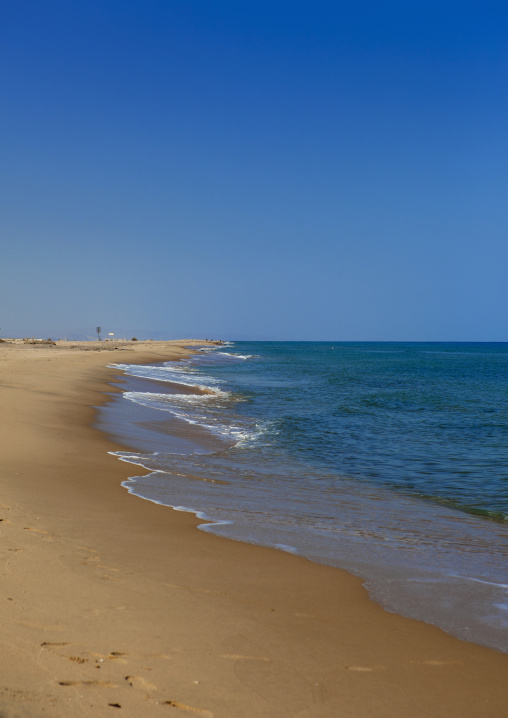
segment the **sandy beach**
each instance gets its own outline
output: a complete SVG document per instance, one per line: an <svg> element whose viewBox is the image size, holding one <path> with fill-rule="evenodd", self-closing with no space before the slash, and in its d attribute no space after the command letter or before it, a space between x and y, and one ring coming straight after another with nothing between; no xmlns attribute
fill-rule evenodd
<svg viewBox="0 0 508 718"><path fill-rule="evenodd" d="M95 407L106 401L119 374L108 363L157 362L185 355L190 342L63 343L37 344L7 342L0 344L0 629L0 716L162 716L216 718L266 717L333 718L499 717L508 713L508 655L457 640L432 626L390 614L371 601L357 577L282 552L224 539L197 530L195 517L131 496L121 485L134 468L107 453L121 448L94 427Z"/></svg>

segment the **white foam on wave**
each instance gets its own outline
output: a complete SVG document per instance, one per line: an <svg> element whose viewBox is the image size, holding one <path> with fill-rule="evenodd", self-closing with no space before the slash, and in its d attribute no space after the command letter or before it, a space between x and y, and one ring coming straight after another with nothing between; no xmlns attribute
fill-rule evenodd
<svg viewBox="0 0 508 718"><path fill-rule="evenodd" d="M252 358L255 358L257 355L252 354L246 355L228 352L216 352L215 354L219 356L226 356L231 357L236 359L245 360Z"/></svg>
<svg viewBox="0 0 508 718"><path fill-rule="evenodd" d="M213 424L208 423L209 421L209 417L195 416L194 417L175 411L170 412L176 417L192 425L197 425L221 436L235 439L238 444L251 438L251 432L234 425L228 424L229 425L219 423Z"/></svg>
<svg viewBox="0 0 508 718"><path fill-rule="evenodd" d="M199 524L198 528L204 531L221 526L232 525L234 522L230 520L222 520L214 519L209 516L203 511L181 505L174 505L168 502L155 499L138 492L136 489L136 479L140 477L130 477L121 483L121 486L127 490L129 494L134 495L155 504L165 506L181 512L193 513L199 520L206 521L206 524ZM118 452L107 452L124 461L145 467L137 461L133 461L126 458ZM168 473L160 470L153 470L147 469L151 472L142 478L149 477L153 475Z"/></svg>
<svg viewBox="0 0 508 718"><path fill-rule="evenodd" d="M191 425L199 426L214 434L231 439L238 443L253 439L258 434L258 430L253 431L248 427L229 422L225 423L219 413L220 419L210 413L201 413L210 404L214 403L220 407L223 406L224 400L229 398L229 393L218 390L213 394L192 395L180 394L167 394L144 392L136 392L132 391L123 393L123 398L146 407L169 413L173 416Z"/></svg>
<svg viewBox="0 0 508 718"><path fill-rule="evenodd" d="M139 454L128 452L119 452L109 451L108 453L113 456L124 462L133 464L141 467L154 474L159 473L165 473L163 470L153 469L147 466L141 462L139 458ZM156 452L157 455L159 452Z"/></svg>
<svg viewBox="0 0 508 718"><path fill-rule="evenodd" d="M508 589L508 584L501 583L488 581L481 579L473 577L450 573L449 575L455 578L458 578L463 580L470 581L487 585L492 586L497 588Z"/></svg>
<svg viewBox="0 0 508 718"><path fill-rule="evenodd" d="M199 406L218 400L228 399L230 396L229 392L217 390L210 394L207 389L207 393L201 394L172 394L152 392L127 391L123 393L124 398L143 405L164 410L166 406L170 407L174 405L190 406L193 405ZM158 402L163 405L158 406Z"/></svg>
<svg viewBox="0 0 508 718"><path fill-rule="evenodd" d="M299 551L293 546L279 543L274 543L273 546L278 549L291 554L296 555L300 555Z"/></svg>
<svg viewBox="0 0 508 718"><path fill-rule="evenodd" d="M257 441L269 430L262 425L248 420L244 424L224 413L228 403L237 401L241 398L219 387L225 382L206 374L198 367L191 365L196 357L192 357L176 362L167 362L162 365L141 365L117 364L111 365L131 376L151 381L160 381L183 387L190 387L202 393L192 394L180 392L174 393L132 391L123 391L123 397L142 406L168 412L174 417L183 421L190 425L198 426L215 435L232 440L239 446L244 446ZM218 352L213 352L243 361L251 355L238 355L227 352Z"/></svg>
<svg viewBox="0 0 508 718"><path fill-rule="evenodd" d="M138 378L157 381L195 388L199 390L208 391L210 390L217 391L217 385L222 382L212 377L199 373L199 383L196 382L195 376L197 369L192 368L188 365L182 366L171 365L157 366L116 364L108 366L119 369L127 374Z"/></svg>

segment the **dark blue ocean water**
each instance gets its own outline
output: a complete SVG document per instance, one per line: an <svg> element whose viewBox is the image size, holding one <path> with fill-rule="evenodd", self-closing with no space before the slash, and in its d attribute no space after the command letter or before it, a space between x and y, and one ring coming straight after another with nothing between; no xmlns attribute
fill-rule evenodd
<svg viewBox="0 0 508 718"><path fill-rule="evenodd" d="M270 423L271 441L288 452L318 466L358 480L389 486L394 489L434 499L501 519L508 519L508 344L292 343L236 343L234 350L252 357L249 361L208 364L207 370L246 400L235 407L239 415Z"/></svg>
<svg viewBox="0 0 508 718"><path fill-rule="evenodd" d="M128 378L123 397L110 403L102 412L101 425L134 449L120 456L151 470L146 477L133 477L126 488L144 498L192 511L216 522L203 528L237 539L277 546L323 563L343 567L365 578L372 596L390 610L430 621L464 638L508 651L508 344L236 342L212 351L202 351L185 361L145 367L121 365ZM209 393L194 394L196 385Z"/></svg>

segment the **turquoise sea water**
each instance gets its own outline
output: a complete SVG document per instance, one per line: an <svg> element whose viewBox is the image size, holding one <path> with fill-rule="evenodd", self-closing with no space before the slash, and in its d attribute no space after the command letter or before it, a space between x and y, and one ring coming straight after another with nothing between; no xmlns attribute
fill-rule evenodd
<svg viewBox="0 0 508 718"><path fill-rule="evenodd" d="M125 378L124 393L101 411L100 425L133 449L119 456L151 471L126 483L128 490L144 498L195 512L213 522L202 528L234 538L295 551L315 561L344 568L363 577L372 596L390 610L435 623L458 636L508 651L508 344L235 342L211 351L202 351L184 361L151 366L118 366ZM193 395L195 385L208 390L208 394Z"/></svg>

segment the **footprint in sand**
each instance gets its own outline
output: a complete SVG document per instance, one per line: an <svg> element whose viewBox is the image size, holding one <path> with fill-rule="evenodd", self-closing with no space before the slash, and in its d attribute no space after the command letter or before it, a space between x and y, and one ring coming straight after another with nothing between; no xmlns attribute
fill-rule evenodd
<svg viewBox="0 0 508 718"><path fill-rule="evenodd" d="M106 681L82 680L84 681L74 680L68 681L58 681L58 685L66 687L80 686L109 687L118 687L118 684Z"/></svg>
<svg viewBox="0 0 508 718"><path fill-rule="evenodd" d="M103 654L95 652L88 653L97 661L102 663L106 661L112 661L116 663L123 664L127 664L127 660L122 657L128 655L118 651L114 651L108 654Z"/></svg>
<svg viewBox="0 0 508 718"><path fill-rule="evenodd" d="M85 565L104 570L117 574L120 573L120 569L112 567L99 563L101 561L101 557L97 555L90 555L83 559L83 565ZM99 578L109 580L118 581L123 580L117 576L114 576L106 574L102 574Z"/></svg>
<svg viewBox="0 0 508 718"><path fill-rule="evenodd" d="M72 645L65 642L41 642L41 647L51 650L54 653L62 658L75 663L82 664L89 662L90 659L75 655L64 655L57 649L61 648L65 646Z"/></svg>
<svg viewBox="0 0 508 718"><path fill-rule="evenodd" d="M214 718L213 714L211 711L204 709L193 707L185 704L170 700L161 702L163 705L167 705L176 708L193 713L204 718Z"/></svg>
<svg viewBox="0 0 508 718"><path fill-rule="evenodd" d="M47 541L54 541L54 538L60 536L57 534L52 534L49 532L45 530L32 527L24 527L24 529L33 533L41 534L41 538L43 538Z"/></svg>
<svg viewBox="0 0 508 718"><path fill-rule="evenodd" d="M125 679L131 687L147 691L153 691L157 690L157 686L148 682L143 678L139 676L126 676Z"/></svg>
<svg viewBox="0 0 508 718"><path fill-rule="evenodd" d="M116 576L112 576L107 574L103 574L98 577L101 580L112 581L121 582L124 580L123 579Z"/></svg>
<svg viewBox="0 0 508 718"><path fill-rule="evenodd" d="M48 534L48 532L44 530L31 527L24 527L24 530L28 530L34 532L44 534Z"/></svg>

